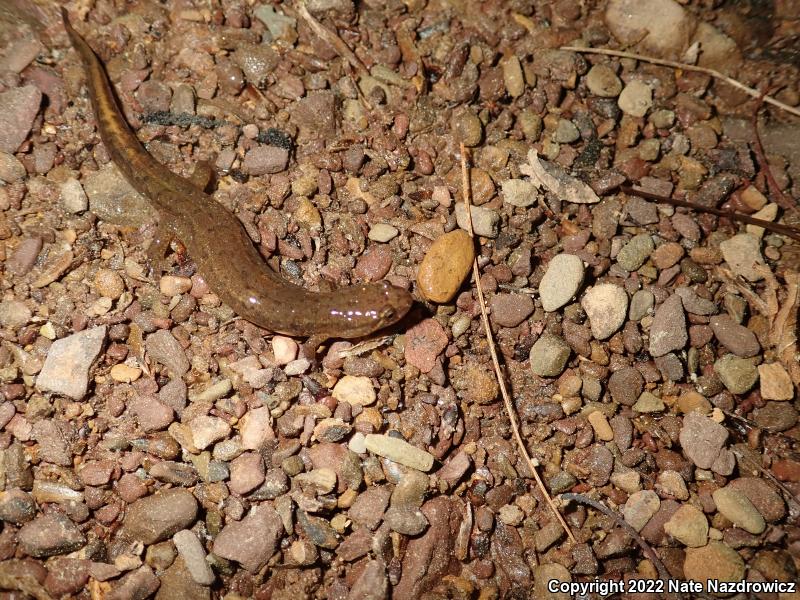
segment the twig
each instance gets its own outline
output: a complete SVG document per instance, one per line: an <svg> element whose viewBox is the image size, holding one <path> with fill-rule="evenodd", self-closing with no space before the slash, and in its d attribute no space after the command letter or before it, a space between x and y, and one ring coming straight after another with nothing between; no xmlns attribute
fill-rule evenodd
<svg viewBox="0 0 800 600"><path fill-rule="evenodd" d="M754 149L757 160L761 169L764 173L772 195L780 206L786 210L790 210L796 213L798 209L797 205L788 198L781 189L773 175L765 154L761 140L758 127L758 113L766 97L766 90L759 95L751 118L751 122L754 134Z"/></svg>
<svg viewBox="0 0 800 600"><path fill-rule="evenodd" d="M662 580L666 581L672 578L656 552L621 516L601 502L592 499L584 495L575 493L564 493L559 496L560 500L569 501L575 501L592 507L606 515L612 519L632 537L639 545L658 571L659 576Z"/></svg>
<svg viewBox="0 0 800 600"><path fill-rule="evenodd" d="M337 54L346 59L351 66L357 71L360 76L369 75L368 69L349 47L348 47L340 37L331 32L312 16L309 12L304 1L300 0L296 5L299 13L312 29L316 35L333 47Z"/></svg>
<svg viewBox="0 0 800 600"><path fill-rule="evenodd" d="M597 54L633 59L673 68L704 73L728 84L744 92L754 98L760 98L761 92L742 83L714 69L663 59L656 58L624 51L600 48L594 48L571 46L563 46L559 49L568 51ZM795 108L766 95L762 100L796 116L800 116L800 109Z"/></svg>
<svg viewBox="0 0 800 600"><path fill-rule="evenodd" d="M500 365L493 338L486 309L486 304L480 279L480 272L476 255L473 261L473 275L475 282L482 319L489 349L505 408L509 418L514 438L543 496L572 543L576 543L576 539L560 513L539 475L534 462L529 455L520 434L513 406L510 399ZM466 211L469 235L474 238L471 210L471 199L469 176L466 161L466 149L463 142L460 146L461 160L463 198Z"/></svg>
<svg viewBox="0 0 800 600"><path fill-rule="evenodd" d="M748 215L731 210L724 210L695 203L676 199L640 190L632 186L624 185L619 187L623 192L670 205L699 211L760 227L779 234L788 236L800 242L800 230L786 225L752 217Z"/></svg>

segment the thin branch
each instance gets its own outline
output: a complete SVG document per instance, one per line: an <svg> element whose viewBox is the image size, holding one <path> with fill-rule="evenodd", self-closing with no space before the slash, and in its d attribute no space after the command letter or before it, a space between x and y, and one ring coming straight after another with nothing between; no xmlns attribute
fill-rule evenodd
<svg viewBox="0 0 800 600"><path fill-rule="evenodd" d="M662 66L707 74L736 88L757 99L761 96L761 92L742 83L714 69L679 62L665 59L661 59L629 52L600 48L592 48L572 46L563 46L559 49L568 51L606 55L643 61ZM790 106L767 95L762 100L796 116L800 116L800 109Z"/></svg>
<svg viewBox="0 0 800 600"><path fill-rule="evenodd" d="M476 255L473 261L473 274L484 328L490 353L506 411L508 415L514 437L520 452L525 460L543 496L572 543L576 543L576 539L558 509L539 475L534 462L528 453L520 434L513 406L507 389L498 358L486 308L486 303L480 279L480 271ZM461 160L463 198L466 211L469 235L474 238L471 210L471 192L468 171L466 161L466 149L463 142L460 146Z"/></svg>
<svg viewBox="0 0 800 600"><path fill-rule="evenodd" d="M349 47L344 42L341 38L334 33L330 31L312 16L306 7L305 2L301 0L297 4L297 11L309 25L316 35L332 46L339 55L347 60L360 76L369 75L368 69Z"/></svg>
<svg viewBox="0 0 800 600"><path fill-rule="evenodd" d="M743 213L730 210L724 210L695 203L676 199L640 190L632 186L624 185L619 187L623 192L678 207L688 208L694 210L711 214L736 221L760 227L776 233L790 237L795 240L800 241L800 230L786 225L752 217Z"/></svg>

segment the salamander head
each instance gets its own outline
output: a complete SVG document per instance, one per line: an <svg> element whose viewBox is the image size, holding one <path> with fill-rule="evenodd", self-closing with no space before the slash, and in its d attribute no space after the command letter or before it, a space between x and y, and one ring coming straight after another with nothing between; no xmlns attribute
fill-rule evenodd
<svg viewBox="0 0 800 600"><path fill-rule="evenodd" d="M383 293L386 299L386 304L380 311L378 315L379 328L387 327L401 320L409 311L413 303L413 299L410 293L404 289L393 285L385 281L377 284L383 288Z"/></svg>

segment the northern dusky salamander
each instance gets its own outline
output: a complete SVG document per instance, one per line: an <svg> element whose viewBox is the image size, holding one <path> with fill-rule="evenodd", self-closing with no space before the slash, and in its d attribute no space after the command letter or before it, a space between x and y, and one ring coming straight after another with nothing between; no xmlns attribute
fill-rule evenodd
<svg viewBox="0 0 800 600"><path fill-rule="evenodd" d="M66 10L62 8L63 23L85 69L89 94L100 136L111 159L134 189L146 197L160 215L154 249L163 256L171 239L177 239L184 245L212 290L241 317L272 332L295 336L312 337L316 339L361 337L395 323L407 313L414 301L406 290L384 281L341 288L332 291L314 292L285 280L265 263L238 218L193 183L175 174L159 163L147 152L125 120L101 61L80 34L72 27Z"/></svg>

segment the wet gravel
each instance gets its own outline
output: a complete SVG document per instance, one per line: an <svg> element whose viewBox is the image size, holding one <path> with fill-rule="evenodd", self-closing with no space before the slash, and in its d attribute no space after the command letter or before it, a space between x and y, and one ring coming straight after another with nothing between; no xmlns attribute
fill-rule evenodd
<svg viewBox="0 0 800 600"><path fill-rule="evenodd" d="M800 569L800 372L796 356L798 242L764 229L627 195L620 184L797 226L797 214L784 208L756 153L751 118L757 101L704 75L625 59L559 50L562 44L630 49L664 58L684 59L700 41L699 64L733 74L750 87L768 83L783 103L800 105L798 62L777 50L800 34L790 3L726 2L397 2L307 1L308 12L355 54L345 58L292 4L222 1L212 6L174 2L127 6L66 4L73 21L105 62L129 121L153 157L187 178L201 161L213 165L213 197L238 216L266 261L289 280L315 290L385 279L414 293L412 313L377 342L328 341L311 362L295 340L259 329L227 308L176 244L162 273L151 272L146 250L158 217L118 173L96 133L81 71L54 6L10 5L0 18L0 587L18 598L401 598L566 598L547 589L547 580L655 578L661 567L632 537L638 531L673 578L797 582ZM470 270L475 259L523 438L551 495L569 492L603 503L628 524L627 529L587 503L558 503L575 540L565 534L519 456L494 376ZM770 107L760 122L771 176L787 198L800 198L798 120ZM461 143L468 148L473 244L461 190Z"/></svg>

